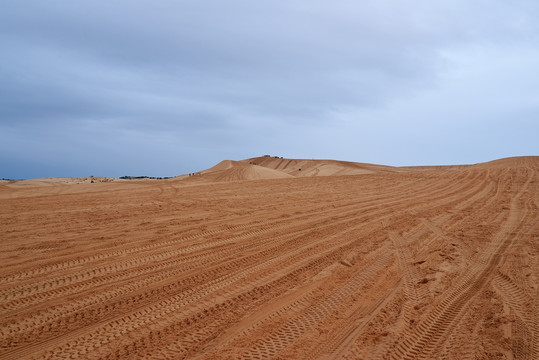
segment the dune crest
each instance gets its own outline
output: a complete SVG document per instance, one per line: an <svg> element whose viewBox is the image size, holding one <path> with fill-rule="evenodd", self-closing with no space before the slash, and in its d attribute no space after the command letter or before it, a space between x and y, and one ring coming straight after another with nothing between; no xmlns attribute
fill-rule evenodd
<svg viewBox="0 0 539 360"><path fill-rule="evenodd" d="M298 177L333 176L350 175L359 175L376 173L381 172L395 172L402 171L397 168L388 166L332 160L284 159L286 158L263 156L236 161L232 160L224 160L209 169L198 172L193 180L211 182L243 181L248 180L275 179Z"/></svg>
<svg viewBox="0 0 539 360"><path fill-rule="evenodd" d="M212 180L219 182L222 181L235 181L250 180L273 179L291 178L292 176L281 171L241 162L228 160L219 164L213 168L222 169L222 170L205 171L203 175L211 175Z"/></svg>

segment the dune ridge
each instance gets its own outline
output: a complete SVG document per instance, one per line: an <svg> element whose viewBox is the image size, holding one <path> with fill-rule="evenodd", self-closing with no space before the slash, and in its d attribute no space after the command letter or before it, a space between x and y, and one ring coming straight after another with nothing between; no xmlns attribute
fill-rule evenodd
<svg viewBox="0 0 539 360"><path fill-rule="evenodd" d="M220 182L286 178L294 177L299 178L304 177L337 176L394 173L413 171L442 171L463 169L469 167L516 167L537 161L538 157L526 156L500 159L484 163L465 165L415 166L395 167L391 166L335 160L303 159L292 159L274 156L260 156L237 161L231 160L224 160L211 168L195 173L197 176L191 181L206 182Z"/></svg>

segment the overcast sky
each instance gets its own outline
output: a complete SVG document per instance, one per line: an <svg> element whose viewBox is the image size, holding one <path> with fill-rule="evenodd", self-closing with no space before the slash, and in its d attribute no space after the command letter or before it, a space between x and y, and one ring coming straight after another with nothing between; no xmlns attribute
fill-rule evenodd
<svg viewBox="0 0 539 360"><path fill-rule="evenodd" d="M539 155L539 1L535 0L374 0L370 1L274 0L146 0L93 0L83 1L3 0L0 9L0 178L29 178L59 176L116 176L129 175L172 176L209 168L224 158L236 160L267 154L292 158L321 158L394 165L418 165L475 163L517 155Z"/></svg>

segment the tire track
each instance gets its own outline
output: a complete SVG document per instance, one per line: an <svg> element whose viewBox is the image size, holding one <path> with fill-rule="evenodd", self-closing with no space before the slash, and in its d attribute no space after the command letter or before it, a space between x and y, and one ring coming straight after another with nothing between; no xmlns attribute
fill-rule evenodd
<svg viewBox="0 0 539 360"><path fill-rule="evenodd" d="M228 243L237 241L242 237L238 237L192 245L182 249L166 252L167 247L163 247L161 255L152 254L139 258L131 259L127 261L114 263L102 268L86 270L83 274L75 273L69 275L69 281L61 277L52 279L46 281L47 287L39 284L33 285L30 289L34 291L41 286L46 288L51 287L56 288L65 287L66 283L75 282L79 283L85 279L89 278L94 285L101 280L98 276L100 275L124 270L150 262L165 261L172 257L187 253L219 246L223 246ZM79 292L81 288L86 288L88 284L82 283L77 286L71 286L67 288L67 292L53 291L49 292L49 297L53 296L55 297L62 296ZM26 298L20 301L10 302L3 305L3 311L13 312L17 308L31 304L31 299ZM25 297L24 287L10 290L17 296L15 299ZM255 234L258 235L266 231L273 231L274 228L270 227L246 234L246 236ZM42 301L48 296L44 294L36 294L33 301ZM324 214L333 213L339 213L338 209L324 212ZM110 281L114 281L114 276L110 276L106 278ZM296 221L293 226L297 226L303 223ZM367 212L370 208L363 208L361 212ZM163 243L164 246L168 245L171 241ZM156 248L156 244L147 247ZM358 211L354 208L351 212ZM208 232L209 235L216 232ZM125 277L130 275L119 275ZM132 269L129 274L133 274ZM9 300L4 297L4 301ZM402 201L396 201L395 204Z"/></svg>
<svg viewBox="0 0 539 360"><path fill-rule="evenodd" d="M315 259L319 258L323 259L331 253L350 245L349 242L335 245L322 251L318 249L318 245L309 244L304 247L311 250L306 254L302 254L303 248L290 253L282 253L277 257L260 264L238 270L232 273L216 278L211 281L191 290L186 294L181 294L127 315L123 315L105 324L83 329L75 335L71 334L62 341L68 349L59 353L77 353L82 349L89 347L95 337L101 335L105 337L108 343L131 331L151 323L156 327L163 327L157 325L160 319L164 322L178 321L192 314L185 306L196 303L192 311L194 313L208 307L203 299L225 287L229 288L226 294L214 297L219 298L229 298L244 292L245 288L241 284L231 288L230 287L249 276L252 278L247 282L250 288L261 286L270 281L276 280L284 273L290 272L299 267L306 266ZM290 264L280 269L275 266L278 262ZM174 313L179 309L183 309L180 318L175 317ZM350 232L355 229L347 229L334 236L341 236L345 233ZM326 243L329 239L322 239ZM354 238L348 241L354 242ZM289 262L292 258L295 262Z"/></svg>
<svg viewBox="0 0 539 360"><path fill-rule="evenodd" d="M188 270L198 268L207 264L208 265L213 261L221 261L226 258L224 252L215 253L205 253L200 256L196 256L189 259L189 267L175 268L171 271L161 272L157 275L148 279L144 279L136 286L130 283L123 287L115 287L107 293L105 292L89 298L85 298L79 302L78 307L73 303L69 305L69 310L64 307L58 309L54 309L56 313L61 313L65 315L74 312L79 308L86 307L92 303L103 303L107 300L132 290L139 287L146 286L153 283L172 276L184 273ZM277 243L282 243L298 237L303 236L313 231L311 226L307 227L303 226L303 230L283 232L279 237L274 237L263 245L267 248ZM260 251L260 242L256 242L246 241L247 245L241 242L239 247L226 248L226 255L230 255L240 253L245 253L249 250L255 248ZM341 226L350 221L349 213L341 221L334 221L329 224L321 225L316 226L318 232L326 228L337 227ZM32 316L28 321L33 323L33 327L42 326L38 319L51 319L51 312L46 312L37 316ZM12 326L19 328L25 323L18 322ZM301 243L294 240L294 247ZM243 235L242 238L248 239L252 237ZM215 269L209 274L214 274L218 273ZM225 268L232 268L236 265L229 265ZM10 330L7 326L3 331ZM205 262L203 257L205 257L209 260ZM220 269L224 269L221 264ZM185 287L185 283L181 286Z"/></svg>
<svg viewBox="0 0 539 360"><path fill-rule="evenodd" d="M342 321L340 325L332 335L328 341L321 343L304 358L309 359L331 359L340 358L347 353L357 339L362 335L373 318L395 298L400 288L398 279L393 279L393 283L385 284L386 292L379 293L377 300L367 305L362 304L358 307L352 313L345 317L346 321ZM388 292L387 289L393 289ZM351 322L350 319L356 319Z"/></svg>
<svg viewBox="0 0 539 360"><path fill-rule="evenodd" d="M278 229L282 231L289 231L293 228L308 226L311 227L316 223L320 221L324 221L328 219L328 212L324 212L324 217L315 218L309 217L303 222L298 221L292 222L287 225L268 227L254 231L235 237L202 243L171 251L167 251L167 248L163 249L160 253L147 255L142 257L110 264L103 268L87 270L81 274L77 273L70 275L71 282L78 283L63 289L67 291L51 291L64 286L67 281L62 282L63 277L56 278L46 281L46 285L53 288L48 292L48 297L52 296L56 297L79 292L81 288L86 288L90 285L95 285L102 282L105 279L111 282L114 280L120 280L123 278L129 278L140 273L156 270L156 267L162 266L171 258L191 253L197 251L208 250L215 247L238 243L243 240L269 233L275 233ZM23 298L25 295L24 288L12 289L13 296L18 295L15 299L22 298L22 300L7 302L2 305L2 311L8 311L11 313L18 308L24 306L28 306L32 300L37 301L43 301L47 296L47 294L38 293L32 298ZM338 222L337 218L347 218L353 215L359 215L368 211L369 209L352 209L347 212L331 211L337 215L330 217L334 222ZM133 267L143 265L149 262L153 263L164 262L160 265L150 267L145 270L137 269L133 272ZM125 271L118 275L98 276L121 271ZM35 288L46 287L42 284L37 284L30 289L35 291ZM209 260L220 259L221 255L212 255ZM177 261L194 260L199 259L199 257L192 257ZM233 247L225 249L229 253L233 253L236 249ZM90 278L89 282L84 282L85 278ZM5 301L10 299L3 298ZM208 256L204 254L201 256Z"/></svg>
<svg viewBox="0 0 539 360"><path fill-rule="evenodd" d="M441 341L444 334L456 320L466 305L480 290L489 279L489 275L498 264L504 251L513 239L510 235L514 230L518 228L523 219L517 206L517 202L532 179L531 175L525 184L519 192L511 201L510 214L502 228L493 238L476 262L456 283L446 296L414 331L405 335L399 342L390 356L394 359L413 359L428 358L430 353L434 351Z"/></svg>
<svg viewBox="0 0 539 360"><path fill-rule="evenodd" d="M77 253L77 258L61 263L55 263L44 267L34 268L29 272L7 275L0 278L0 283L22 280L26 278L34 278L38 275L44 275L54 271L65 269L69 269L96 261L125 256L154 248L160 246L172 245L192 240L201 237L214 235L234 230L243 228L261 226L270 224L270 222L254 224L250 222L246 224L232 228L228 227L220 230L207 231L202 233L158 243L144 245L137 247L128 246L127 248L119 251L100 253L84 258L80 258L80 249ZM378 194L371 199L372 203L385 199ZM439 190L444 184L442 184L431 181L432 186ZM460 185L457 183L447 183L451 186ZM93 247L89 250L94 251L100 248ZM275 223L280 220L278 219L271 222ZM302 215L299 216L308 216L309 214ZM290 219L292 221L295 217Z"/></svg>
<svg viewBox="0 0 539 360"><path fill-rule="evenodd" d="M414 265L412 259L412 257L408 248L408 242L401 236L395 232L390 232L389 237L393 243L399 264L403 274L404 295L405 297L402 310L403 314L404 324L408 325L415 321L414 316L414 310L417 310L422 301L427 297L427 291L425 287L417 286L421 283L422 275Z"/></svg>
<svg viewBox="0 0 539 360"><path fill-rule="evenodd" d="M283 349L291 344L305 332L319 323L339 306L343 300L352 294L355 290L361 286L387 264L393 255L388 252L384 252L369 266L363 271L352 278L347 284L325 299L321 303L299 316L292 319L272 334L264 339L257 342L255 347L240 356L239 359L269 359L275 356Z"/></svg>
<svg viewBox="0 0 539 360"><path fill-rule="evenodd" d="M539 355L538 346L535 341L535 337L539 330L538 321L539 315L537 311L537 299L531 298L517 286L511 278L505 274L498 271L493 280L493 284L495 288L509 306L514 312L517 318L513 323L513 327L517 335L516 340L518 343L516 356L520 359L535 359Z"/></svg>
<svg viewBox="0 0 539 360"><path fill-rule="evenodd" d="M534 312L533 274L517 268L523 261L535 265L534 228L537 207L531 199L536 193L536 170L471 167L467 168L368 176L281 180L273 182L199 185L189 187L189 195L161 202L165 212L157 214L160 199L170 195L172 188L133 185L120 196L127 202L136 191L138 199L118 209L96 198L81 193L37 198L39 206L25 202L24 221L9 216L10 229L28 220L35 223L36 229L7 234L9 254L20 254L21 258L44 253L51 258L25 263L5 254L8 265L0 276L0 358L63 358L72 356L87 358L190 358L199 353L201 358L246 357L284 357L300 353L311 358L365 355L368 348L381 352L388 349L404 359L437 357L459 338L454 334L469 323L471 305L482 304L486 286L492 282L515 321L503 328L512 332L514 356L536 358ZM418 315L413 306L419 303L428 311L395 342L396 334L382 335L375 344L365 338L387 325L402 323ZM116 227L103 241L93 242L102 230L96 221L85 221L83 211L70 215L79 205L92 206L92 215L106 209L99 219ZM375 255L391 256L374 274L367 274L358 287L348 285L360 276L358 270L376 266ZM419 278L435 269L446 275L458 269L454 281L444 274L430 286L416 284ZM78 201L82 195L82 202L61 211L47 213L44 208ZM194 218L182 212L201 198L202 204L193 206ZM322 329L322 343L312 347L314 336ZM105 218L117 209L124 213L111 221ZM24 208L9 200L12 213ZM423 259L429 262L418 268L413 261ZM65 215L66 226L57 219L56 215ZM471 265L465 274L457 265ZM288 318L299 321L299 325L289 325ZM382 288L384 275L391 286ZM256 334L254 347L246 345ZM401 318L396 307L404 304ZM16 237L29 238L18 245ZM516 252L515 244L526 240ZM362 290L369 289L369 294L362 298ZM518 253L530 256L520 261ZM477 337L482 327L472 329ZM247 191L233 198L243 187ZM437 293L426 293L428 286ZM50 232L47 239L37 237ZM397 286L400 272L404 276ZM493 314L491 308L482 315Z"/></svg>
<svg viewBox="0 0 539 360"><path fill-rule="evenodd" d="M320 255L320 251L315 251L312 255L315 259L317 256L317 254ZM353 245L348 245L351 246ZM251 280L250 282L252 282Z"/></svg>

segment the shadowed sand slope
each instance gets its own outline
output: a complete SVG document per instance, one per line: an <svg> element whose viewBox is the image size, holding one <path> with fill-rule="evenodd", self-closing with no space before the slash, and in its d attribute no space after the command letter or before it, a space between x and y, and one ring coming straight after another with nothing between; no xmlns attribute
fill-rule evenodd
<svg viewBox="0 0 539 360"><path fill-rule="evenodd" d="M43 180L22 184L0 182L0 359L450 359L538 359L539 229L539 157L510 158L472 166L395 169L381 166L321 160L291 160L262 157L236 162L227 160L197 175L165 180L83 183Z"/></svg>
<svg viewBox="0 0 539 360"><path fill-rule="evenodd" d="M331 160L315 160L287 159L272 157L257 157L239 161L225 160L211 168L197 173L192 177L187 179L183 175L181 179L199 183L204 182L223 182L253 180L289 178L296 177L333 176L348 175L356 175L369 174L383 172L393 172L404 171L397 168L387 166Z"/></svg>
<svg viewBox="0 0 539 360"><path fill-rule="evenodd" d="M290 178L292 176L281 171L237 161L228 160L224 160L210 169L200 172L198 176L202 175L202 179L206 181L211 181L218 182L252 180L269 179Z"/></svg>
<svg viewBox="0 0 539 360"><path fill-rule="evenodd" d="M323 176L342 175L351 175L368 174L378 172L395 172L399 169L387 166L332 160L284 159L284 158L264 156L242 160L244 162L276 170L299 177Z"/></svg>

